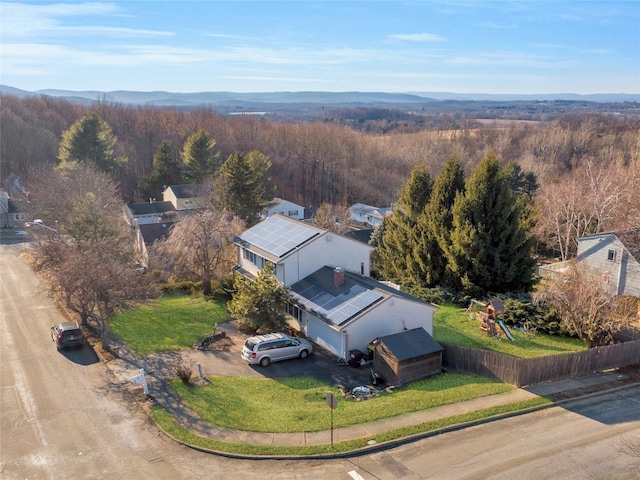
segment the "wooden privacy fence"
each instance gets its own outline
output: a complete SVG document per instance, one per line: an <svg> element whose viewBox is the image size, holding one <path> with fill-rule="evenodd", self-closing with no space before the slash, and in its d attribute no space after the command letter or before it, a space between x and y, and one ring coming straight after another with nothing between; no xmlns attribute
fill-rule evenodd
<svg viewBox="0 0 640 480"><path fill-rule="evenodd" d="M549 381L576 376L587 375L596 372L640 363L640 340L607 346L597 347L584 351L527 359L523 359L509 356L490 351L444 343L443 366L450 370L475 374L496 378L519 387Z"/></svg>

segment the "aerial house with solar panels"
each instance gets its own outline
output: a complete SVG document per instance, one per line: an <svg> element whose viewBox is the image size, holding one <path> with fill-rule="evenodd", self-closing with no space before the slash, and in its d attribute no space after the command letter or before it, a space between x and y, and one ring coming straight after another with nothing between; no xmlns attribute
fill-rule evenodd
<svg viewBox="0 0 640 480"><path fill-rule="evenodd" d="M353 352L366 352L370 343L378 337L421 327L429 334L433 335L433 317L436 310L435 306L370 278L370 255L373 247L353 239L276 214L241 234L234 240L238 247L238 264L235 271L254 279L267 261L274 264L276 277L288 288L295 301L288 310L290 324L315 343L322 346L341 358L348 359Z"/></svg>
<svg viewBox="0 0 640 480"><path fill-rule="evenodd" d="M255 277L268 261L274 265L275 275L284 286L289 287L322 267L328 265L342 268L368 277L370 273L370 253L375 248L354 239L345 237L307 223L295 220L279 213L267 218L239 235L234 241L238 248L238 262L235 270L250 278Z"/></svg>

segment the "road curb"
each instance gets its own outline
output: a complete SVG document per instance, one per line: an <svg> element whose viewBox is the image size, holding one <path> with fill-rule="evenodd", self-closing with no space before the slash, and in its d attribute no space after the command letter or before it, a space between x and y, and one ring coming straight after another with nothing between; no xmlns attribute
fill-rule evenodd
<svg viewBox="0 0 640 480"><path fill-rule="evenodd" d="M177 439L154 422L157 428L166 436L177 443L197 451L233 459L268 460L312 460L353 458L387 450L428 438L443 434L462 430L468 428L489 423L507 418L511 418L555 407L561 407L566 403L578 401L601 395L636 387L640 382L635 382L620 386L601 390L570 398L564 399L558 401L492 416L430 431L404 437L344 452L328 453L313 455L248 455L209 449L190 444Z"/></svg>

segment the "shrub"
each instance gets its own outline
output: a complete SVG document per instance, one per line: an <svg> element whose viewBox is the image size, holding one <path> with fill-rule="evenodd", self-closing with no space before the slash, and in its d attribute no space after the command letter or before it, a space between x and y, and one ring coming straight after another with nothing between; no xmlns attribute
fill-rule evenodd
<svg viewBox="0 0 640 480"><path fill-rule="evenodd" d="M193 370L194 362L189 358L182 358L176 362L175 369L177 377L185 384L189 384L193 374Z"/></svg>
<svg viewBox="0 0 640 480"><path fill-rule="evenodd" d="M501 316L508 325L520 325L528 330L555 335L566 335L566 331L562 324L561 318L554 309L547 305L534 305L533 303L517 299L509 298L503 300L505 311Z"/></svg>
<svg viewBox="0 0 640 480"><path fill-rule="evenodd" d="M423 300L436 304L455 303L459 303L460 300L457 293L450 289L440 286L432 288L413 287L409 289L408 293Z"/></svg>
<svg viewBox="0 0 640 480"><path fill-rule="evenodd" d="M202 283L193 281L182 281L178 282L172 282L164 284L161 288L164 294L168 294L168 295L180 293L193 294L202 290Z"/></svg>

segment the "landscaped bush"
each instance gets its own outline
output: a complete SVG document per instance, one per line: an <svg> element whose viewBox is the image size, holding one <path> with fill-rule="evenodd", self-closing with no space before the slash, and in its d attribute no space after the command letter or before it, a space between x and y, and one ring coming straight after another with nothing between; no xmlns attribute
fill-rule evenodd
<svg viewBox="0 0 640 480"><path fill-rule="evenodd" d="M544 333L552 335L566 335L567 333L563 326L560 318L553 308L547 305L535 305L530 302L507 298L503 300L505 312L499 316L510 326L520 326L524 327L526 331Z"/></svg>
<svg viewBox="0 0 640 480"><path fill-rule="evenodd" d="M445 287L439 286L440 287L428 288L422 288L416 287L412 288L407 292L412 295L423 300L434 304L459 303L460 301L459 295L454 291Z"/></svg>
<svg viewBox="0 0 640 480"><path fill-rule="evenodd" d="M202 290L202 282L186 281L181 281L179 282L172 282L162 285L161 289L164 294L169 295L183 293L189 294L193 294L197 292Z"/></svg>

